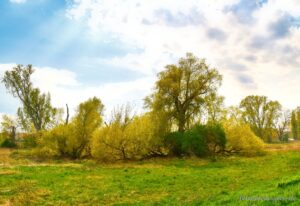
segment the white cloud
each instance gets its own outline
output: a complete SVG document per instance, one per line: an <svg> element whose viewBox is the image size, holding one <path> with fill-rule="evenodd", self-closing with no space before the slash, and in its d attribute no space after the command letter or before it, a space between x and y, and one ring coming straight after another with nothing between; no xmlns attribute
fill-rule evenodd
<svg viewBox="0 0 300 206"><path fill-rule="evenodd" d="M217 0L213 1L179 0L175 2L171 0L159 1L149 1L133 0L129 1L111 0L76 0L67 13L69 17L75 20L81 19L86 21L95 36L104 33L109 33L112 39L118 39L126 45L142 49L141 53L129 53L122 57L117 57L101 60L116 66L121 65L152 77L168 63L173 63L187 52L192 52L200 57L204 57L211 66L218 68L224 77L221 93L226 96L226 104L237 104L245 96L251 94L260 94L267 95L271 99L279 100L284 106L292 108L300 104L300 97L297 92L300 88L299 82L300 78L300 61L298 57L300 53L300 29L295 27L282 27L274 28L270 26L278 24L280 19L287 15L298 17L300 6L299 1L295 0L282 1L278 0L270 0L255 9L248 7L241 12L235 12L227 9L240 2L238 0L226 1ZM246 15L249 22L240 23L239 19L244 17L238 15ZM274 36L273 32L279 32L280 37ZM236 9L242 5L235 5Z"/></svg>
<svg viewBox="0 0 300 206"><path fill-rule="evenodd" d="M163 1L119 0L75 0L73 6L67 11L67 15L75 21L86 21L94 38L102 38L108 34L111 38L106 41L118 40L128 47L138 48L142 52L132 52L120 57L92 59L96 62L141 72L145 75L141 78L133 81L101 84L93 86L86 85L79 81L75 73L69 69L45 67L37 67L33 78L34 84L44 92L51 92L53 104L58 107L64 107L67 102L73 110L81 102L94 96L100 97L106 107L106 114L110 114L110 112L115 106L129 102L141 108L143 103L142 99L150 93L155 81L156 73L162 70L166 64L174 63L187 52L192 52L200 57L204 57L211 66L218 68L224 78L220 93L226 96L226 105L237 104L244 96L252 94L267 95L270 99L279 100L285 107L294 108L300 104L300 58L300 32L299 28L293 27L287 28L286 34L279 38L274 38L269 25L276 24L278 20L288 14L294 16L298 15L300 4L297 0L282 1L278 0L270 0L260 8L252 12L253 22L241 24L234 12L223 10L240 1L236 0L224 1L219 0L209 1L187 0L167 0ZM6 69L12 68L15 64L0 64L0 77Z"/></svg>
<svg viewBox="0 0 300 206"><path fill-rule="evenodd" d="M8 0L12 3L18 3L16 4L26 3L27 0Z"/></svg>

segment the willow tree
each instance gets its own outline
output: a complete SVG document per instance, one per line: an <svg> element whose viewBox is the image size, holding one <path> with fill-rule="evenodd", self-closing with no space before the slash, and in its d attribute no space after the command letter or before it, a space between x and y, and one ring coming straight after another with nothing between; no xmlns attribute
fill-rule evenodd
<svg viewBox="0 0 300 206"><path fill-rule="evenodd" d="M271 141L271 136L272 130L276 130L275 126L276 122L280 116L281 112L281 107L282 107L278 101L272 101L268 100L266 96L259 96L251 95L253 96L248 96L242 100L240 104L240 108L242 111L243 120L250 125L251 129L253 130L255 134L265 140Z"/></svg>
<svg viewBox="0 0 300 206"><path fill-rule="evenodd" d="M73 134L72 138L68 138L67 144L73 158L79 158L85 156L91 156L91 151L90 142L95 131L101 125L103 121L102 117L104 106L99 98L93 97L82 103L78 106L77 111L70 125L69 125L71 129Z"/></svg>
<svg viewBox="0 0 300 206"><path fill-rule="evenodd" d="M38 88L34 88L31 80L31 76L35 72L31 65L26 66L18 65L11 70L6 71L2 80L9 93L18 98L21 102L22 106L18 110L18 118L24 130L29 130L32 124L37 131L47 128L47 126L55 115L57 110L51 106L51 101L50 94L42 94Z"/></svg>
<svg viewBox="0 0 300 206"><path fill-rule="evenodd" d="M217 70L208 66L204 59L199 58L188 52L185 57L179 60L178 64L167 65L164 70L158 74L158 80L156 81L154 93L146 98L146 106L153 110L162 111L175 121L179 131L181 132L185 131L193 120L199 113L202 106L204 106L206 97L215 94L222 81L222 77Z"/></svg>

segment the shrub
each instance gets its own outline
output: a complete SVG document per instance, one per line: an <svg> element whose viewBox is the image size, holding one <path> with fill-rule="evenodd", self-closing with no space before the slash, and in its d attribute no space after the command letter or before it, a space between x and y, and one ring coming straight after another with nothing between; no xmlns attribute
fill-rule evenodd
<svg viewBox="0 0 300 206"><path fill-rule="evenodd" d="M225 148L227 139L226 138L226 134L223 127L219 124L211 124L207 126L206 131L205 140L205 144L207 148L207 152L211 154L216 154L214 153L222 152Z"/></svg>
<svg viewBox="0 0 300 206"><path fill-rule="evenodd" d="M165 136L165 142L166 146L169 150L169 151L172 155L179 156L185 153L184 151L183 144L184 137L184 133L180 132L171 132Z"/></svg>
<svg viewBox="0 0 300 206"><path fill-rule="evenodd" d="M5 133L0 133L0 147L5 140L6 138L7 140L7 134Z"/></svg>
<svg viewBox="0 0 300 206"><path fill-rule="evenodd" d="M166 136L166 143L172 154L177 156L182 155L195 155L201 157L201 156L212 155L223 150L225 146L226 142L226 138L225 133L223 129L220 125L196 125L191 129L184 132L185 133L175 132L171 133Z"/></svg>
<svg viewBox="0 0 300 206"><path fill-rule="evenodd" d="M227 138L227 142L226 149L230 151L237 152L243 155L253 155L260 154L263 150L264 144L262 140L254 134L249 125L243 123L235 122L228 120L227 121L223 123L223 124Z"/></svg>
<svg viewBox="0 0 300 206"><path fill-rule="evenodd" d="M122 108L113 114L113 119L109 125L100 129L95 133L92 144L92 156L98 159L103 160L113 160L136 159L141 159L153 155L163 154L162 144L162 140L158 135L158 131L160 131L155 121L153 121L153 116L149 113L144 114L140 116L130 117L128 108Z"/></svg>
<svg viewBox="0 0 300 206"><path fill-rule="evenodd" d="M13 148L17 146L16 143L7 138L6 138L1 142L0 146L4 148Z"/></svg>
<svg viewBox="0 0 300 206"><path fill-rule="evenodd" d="M38 157L43 158L60 157L69 155L69 149L67 143L67 139L72 138L72 126L70 125L60 125L49 131L44 131L38 141L38 147L35 151L35 153Z"/></svg>
<svg viewBox="0 0 300 206"><path fill-rule="evenodd" d="M42 132L35 132L37 133L33 133L23 134L21 138L20 145L21 148L25 148L28 149L37 147L38 143L39 140L42 135Z"/></svg>
<svg viewBox="0 0 300 206"><path fill-rule="evenodd" d="M202 125L198 125L200 126L195 126L195 127L185 132L182 146L182 150L185 151L183 152L190 155L203 156L207 153L206 149L205 140L205 133L206 127Z"/></svg>
<svg viewBox="0 0 300 206"><path fill-rule="evenodd" d="M12 148L17 146L15 142L16 141L14 141L10 138L9 133L5 132L1 132L3 133L0 133L0 147L8 148Z"/></svg>
<svg viewBox="0 0 300 206"><path fill-rule="evenodd" d="M194 126L191 130L186 132L185 137L185 141L184 145L188 145L184 147L189 148L184 150L189 152L187 153L193 154L197 156L201 156L214 155L219 152L223 150L225 148L226 140L225 132L221 126L216 124L210 124L208 125L198 125Z"/></svg>
<svg viewBox="0 0 300 206"><path fill-rule="evenodd" d="M92 98L85 102L80 104L78 108L77 112L71 123L67 125L61 124L49 131L44 131L39 139L38 146L36 154L41 157L62 157L62 156L74 158L82 158L91 156L91 142L94 132L98 129L102 122L101 114L103 109L103 106L100 100L96 98Z"/></svg>

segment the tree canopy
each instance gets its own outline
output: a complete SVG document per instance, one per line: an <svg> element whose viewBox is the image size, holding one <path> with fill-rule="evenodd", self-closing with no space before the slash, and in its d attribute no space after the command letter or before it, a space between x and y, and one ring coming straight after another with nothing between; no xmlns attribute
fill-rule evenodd
<svg viewBox="0 0 300 206"><path fill-rule="evenodd" d="M177 64L166 65L165 70L158 74L158 79L155 85L154 93L146 98L146 105L153 110L162 111L169 115L169 117L175 120L179 131L183 131L189 127L195 117L199 115L200 109L204 105L206 97L215 94L222 81L222 77L217 70L208 66L204 60L197 57L190 53L187 53L185 58L181 58Z"/></svg>
<svg viewBox="0 0 300 206"><path fill-rule="evenodd" d="M260 96L252 95L246 97L242 100L240 104L240 108L242 111L242 116L244 121L249 124L251 128L255 133L258 136L264 139L265 140L270 140L271 136L270 134L271 130L275 127L276 122L280 116L281 108L282 107L278 101L272 101L268 100L266 96Z"/></svg>
<svg viewBox="0 0 300 206"><path fill-rule="evenodd" d="M37 131L45 129L55 115L57 110L51 106L51 101L50 94L42 94L38 88L34 88L31 79L31 75L35 72L31 65L24 66L18 65L9 71L6 71L2 80L2 81L9 92L15 97L19 98L23 106L19 108L17 113L19 118L20 122L24 130L29 130L32 124Z"/></svg>

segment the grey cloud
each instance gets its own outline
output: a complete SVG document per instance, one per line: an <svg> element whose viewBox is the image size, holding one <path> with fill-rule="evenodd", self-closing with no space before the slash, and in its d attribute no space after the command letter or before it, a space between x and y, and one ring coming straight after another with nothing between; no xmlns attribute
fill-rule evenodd
<svg viewBox="0 0 300 206"><path fill-rule="evenodd" d="M242 73L238 73L237 75L236 73L236 77L239 82L244 86L251 89L255 89L256 87L256 85L254 79L250 76L246 74Z"/></svg>
<svg viewBox="0 0 300 206"><path fill-rule="evenodd" d="M242 83L246 84L250 84L254 83L253 79L249 76L242 74L238 74L240 75L237 75L238 80Z"/></svg>
<svg viewBox="0 0 300 206"><path fill-rule="evenodd" d="M226 33L221 30L217 28L210 28L212 29L208 29L207 34L210 39L218 40L219 41L223 41L227 39L227 37Z"/></svg>
<svg viewBox="0 0 300 206"><path fill-rule="evenodd" d="M246 66L242 64L233 62L229 62L228 64L227 62L227 66L230 70L241 71L239 72L244 71L248 70Z"/></svg>
<svg viewBox="0 0 300 206"><path fill-rule="evenodd" d="M249 43L250 48L259 49L265 49L270 46L270 44L273 40L273 39L262 36L257 36L253 37L250 41L250 45Z"/></svg>
<svg viewBox="0 0 300 206"><path fill-rule="evenodd" d="M244 57L245 60L251 62L256 62L257 58L256 56L252 55L248 55Z"/></svg>
<svg viewBox="0 0 300 206"><path fill-rule="evenodd" d="M159 9L154 12L154 19L151 20L143 18L142 23L146 25L150 25L157 24L162 22L168 26L173 27L182 27L192 25L199 25L203 23L203 19L204 19L203 15L198 11L195 9L191 9L188 14L180 12L174 13L173 14L170 10L164 9Z"/></svg>

